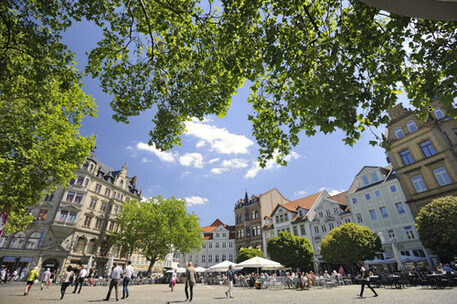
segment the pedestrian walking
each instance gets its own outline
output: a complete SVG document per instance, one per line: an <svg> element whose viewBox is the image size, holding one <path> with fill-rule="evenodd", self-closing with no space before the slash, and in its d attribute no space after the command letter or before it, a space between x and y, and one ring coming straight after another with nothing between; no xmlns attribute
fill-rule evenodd
<svg viewBox="0 0 457 304"><path fill-rule="evenodd" d="M62 300L65 294L67 288L71 283L71 278L73 275L74 274L73 269L71 266L68 266L61 276L61 300Z"/></svg>
<svg viewBox="0 0 457 304"><path fill-rule="evenodd" d="M50 268L47 268L45 272L42 273L41 278L41 290L43 290L44 286L46 286L48 290L51 279L51 275Z"/></svg>
<svg viewBox="0 0 457 304"><path fill-rule="evenodd" d="M356 279L360 279L361 281L361 290L359 295L358 296L362 298L363 296L364 289L365 285L374 293L374 297L377 297L378 295L375 290L371 287L369 279L368 273L364 264L362 264L364 263L360 261L356 264L360 267L360 271L359 275L356 276Z"/></svg>
<svg viewBox="0 0 457 304"><path fill-rule="evenodd" d="M225 293L227 297L234 298L232 293L234 282L234 275L233 266L231 265L230 264L226 275L228 280L228 289Z"/></svg>
<svg viewBox="0 0 457 304"><path fill-rule="evenodd" d="M175 291L174 290L175 285L176 287L177 275L177 271L176 268L172 274L171 283L170 282L171 292Z"/></svg>
<svg viewBox="0 0 457 304"><path fill-rule="evenodd" d="M81 289L83 285L87 275L87 271L85 268L81 267L79 270L77 278L74 280L76 281L74 291L73 289L73 293L76 293L79 285L78 295L81 291Z"/></svg>
<svg viewBox="0 0 457 304"><path fill-rule="evenodd" d="M0 283L3 282L6 284L7 280L7 269L5 265L2 265L2 267L0 271L0 281L1 279Z"/></svg>
<svg viewBox="0 0 457 304"><path fill-rule="evenodd" d="M192 262L188 262L188 266L186 270L186 280L185 287L186 301L192 302L193 296L193 288L196 283L195 270L192 264ZM190 298L189 300L189 296L188 289L190 289Z"/></svg>
<svg viewBox="0 0 457 304"><path fill-rule="evenodd" d="M105 297L104 301L109 301L112 289L115 288L115 293L116 301L118 301L118 287L119 281L123 272L122 268L115 263L113 264L114 268L111 274L111 279L109 289L106 298Z"/></svg>
<svg viewBox="0 0 457 304"><path fill-rule="evenodd" d="M134 270L132 265L130 264L133 262L129 261L128 260L127 265L124 270L123 287L123 294L121 299L124 299L129 297L129 293L128 286L132 278L133 273L134 275Z"/></svg>
<svg viewBox="0 0 457 304"><path fill-rule="evenodd" d="M28 295L29 291L30 291L31 287L34 283L38 276L38 269L39 268L35 267L31 270L30 270L27 276L27 284L25 289L24 296Z"/></svg>

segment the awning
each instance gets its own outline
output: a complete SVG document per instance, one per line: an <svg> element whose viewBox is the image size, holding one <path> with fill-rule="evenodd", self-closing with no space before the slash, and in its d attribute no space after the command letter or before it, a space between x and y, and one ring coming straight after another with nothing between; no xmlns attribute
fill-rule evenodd
<svg viewBox="0 0 457 304"><path fill-rule="evenodd" d="M5 262L14 262L16 261L16 257L10 257L7 256L3 257L2 261Z"/></svg>

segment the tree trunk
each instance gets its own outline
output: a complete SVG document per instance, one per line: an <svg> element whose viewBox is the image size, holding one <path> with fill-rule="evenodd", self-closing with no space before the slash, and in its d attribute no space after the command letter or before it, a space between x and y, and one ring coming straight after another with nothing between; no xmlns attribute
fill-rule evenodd
<svg viewBox="0 0 457 304"><path fill-rule="evenodd" d="M148 276L149 275L153 272L151 272L152 268L156 261L156 257L153 257L147 260L151 261L150 262L147 272Z"/></svg>

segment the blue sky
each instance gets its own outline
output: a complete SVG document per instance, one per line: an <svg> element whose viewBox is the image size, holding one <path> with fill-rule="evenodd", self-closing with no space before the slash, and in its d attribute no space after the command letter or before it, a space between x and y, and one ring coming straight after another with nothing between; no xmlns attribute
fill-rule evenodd
<svg viewBox="0 0 457 304"><path fill-rule="evenodd" d="M262 194L275 187L287 198L292 200L315 193L325 187L331 194L347 190L356 174L365 165L387 166L384 150L379 147L372 147L367 142L373 138L369 131L365 133L360 141L352 147L344 145L342 141L344 134L340 132L329 135L318 134L313 137L302 136L300 143L292 152L288 166L280 167L273 163L269 164L266 169L260 170L256 164L258 153L258 147L251 133L251 125L246 116L253 110L246 101L250 90L241 88L234 97L229 112L225 118L208 117L204 122L191 121L187 126L189 133L182 136L182 145L166 152L161 152L147 145L149 139L148 133L152 126L152 110L131 119L130 124L117 123L111 117L113 112L110 106L111 97L101 91L98 80L84 78L84 92L93 96L98 106L98 117L84 119L81 131L83 135L97 134L96 154L99 159L117 170L127 161L129 176L138 176L137 184L142 188L144 197L156 196L186 198L188 210L194 212L200 217L202 226L208 225L218 218L227 224L234 224L234 205L238 199L243 198L246 188L249 194ZM76 53L79 67L83 68L87 61L86 52L93 48L100 37L100 30L88 23L77 23L65 33L64 40L71 50ZM383 132L382 128L376 131L379 136Z"/></svg>

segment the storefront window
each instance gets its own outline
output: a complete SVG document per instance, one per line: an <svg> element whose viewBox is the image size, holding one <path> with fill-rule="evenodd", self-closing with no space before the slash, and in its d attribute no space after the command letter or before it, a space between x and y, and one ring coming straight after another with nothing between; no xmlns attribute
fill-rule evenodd
<svg viewBox="0 0 457 304"><path fill-rule="evenodd" d="M40 237L40 233L38 232L33 232L29 237L26 244L26 249L31 249L38 248Z"/></svg>
<svg viewBox="0 0 457 304"><path fill-rule="evenodd" d="M11 241L10 248L14 248L12 249L18 248L22 248L25 242L25 236L24 232L18 232L13 236L13 240Z"/></svg>

